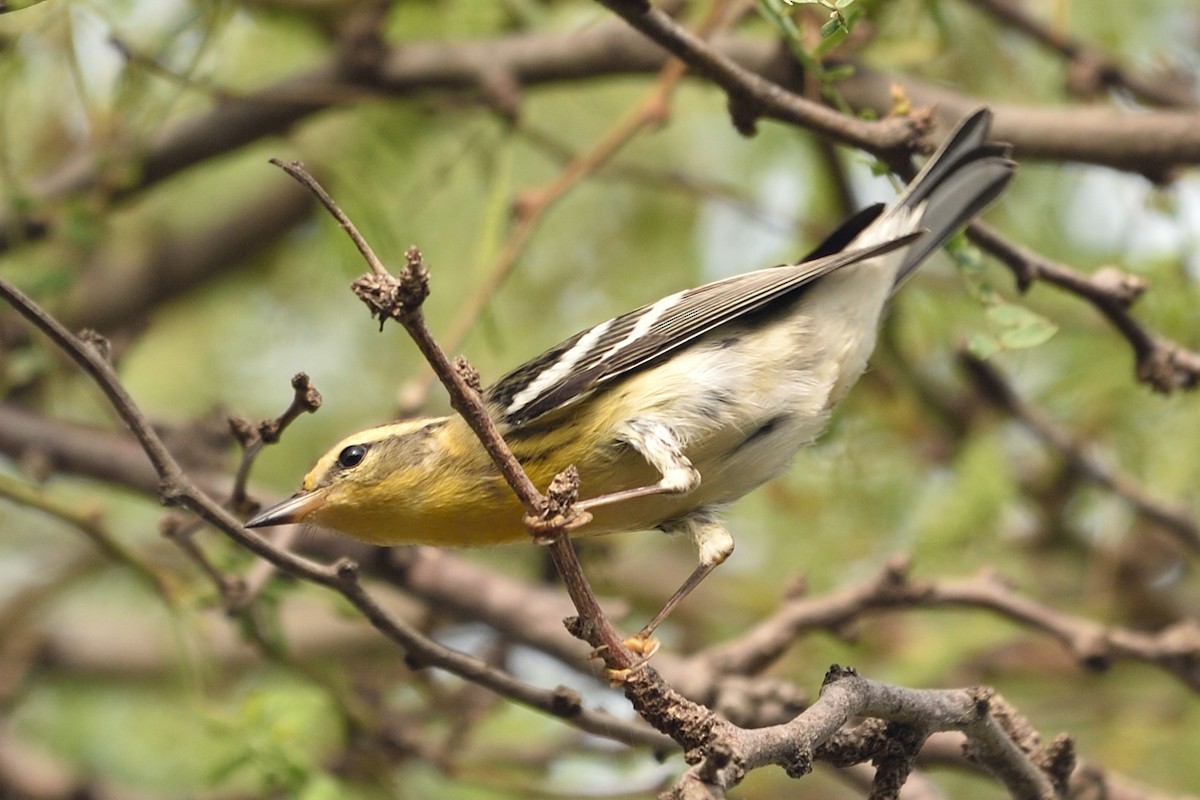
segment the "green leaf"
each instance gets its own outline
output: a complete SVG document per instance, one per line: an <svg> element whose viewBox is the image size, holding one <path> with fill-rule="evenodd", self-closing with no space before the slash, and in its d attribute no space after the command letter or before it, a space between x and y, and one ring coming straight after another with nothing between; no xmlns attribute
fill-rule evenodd
<svg viewBox="0 0 1200 800"><path fill-rule="evenodd" d="M967 343L967 348L970 353L977 358L982 360L986 360L997 353L1002 349L999 342L993 337L987 334L979 332L974 332L968 336Z"/></svg>
<svg viewBox="0 0 1200 800"><path fill-rule="evenodd" d="M1027 325L1005 331L1000 336L1001 344L1008 349L1026 349L1039 346L1047 341L1057 333L1059 327L1045 318L1037 315L1036 320Z"/></svg>
<svg viewBox="0 0 1200 800"><path fill-rule="evenodd" d="M823 39L814 50L814 54L819 58L823 56L835 48L847 38L849 34L848 22L844 17L838 16L831 19L830 22L838 22L837 28ZM827 72L823 77L823 83L827 85L830 81ZM823 29L829 26L827 22Z"/></svg>
<svg viewBox="0 0 1200 800"><path fill-rule="evenodd" d="M825 73L825 79L829 82L837 81L853 77L856 72L855 66L851 64L843 64L827 69Z"/></svg>
<svg viewBox="0 0 1200 800"><path fill-rule="evenodd" d="M1032 313L1023 307L1012 303L1002 302L988 308L986 312L989 322L999 327L1004 328L1016 327L1024 323L1027 314Z"/></svg>
<svg viewBox="0 0 1200 800"><path fill-rule="evenodd" d="M332 776L326 773L316 773L306 782L298 796L298 800L338 800L346 797L346 787L341 784Z"/></svg>
<svg viewBox="0 0 1200 800"><path fill-rule="evenodd" d="M997 337L1000 345L1007 349L1025 349L1038 346L1051 338L1057 331L1057 326L1045 317L1023 306L1011 303L999 303L988 308L986 314L988 319L998 330Z"/></svg>
<svg viewBox="0 0 1200 800"><path fill-rule="evenodd" d="M988 306L1003 302L992 283L987 276L987 266L979 249L969 244L961 233L953 237L948 244L948 248L955 261L971 295L983 305Z"/></svg>

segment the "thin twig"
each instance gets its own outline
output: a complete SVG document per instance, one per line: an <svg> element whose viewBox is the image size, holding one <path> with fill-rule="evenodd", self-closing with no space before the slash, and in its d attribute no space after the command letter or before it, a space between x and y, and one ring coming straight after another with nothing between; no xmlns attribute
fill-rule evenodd
<svg viewBox="0 0 1200 800"><path fill-rule="evenodd" d="M1068 81L1070 89L1089 98L1104 89L1122 86L1141 101L1150 105L1168 108L1195 108L1198 99L1181 72L1151 75L1147 76L1131 71L1110 55L1095 46L1072 37L1043 23L1012 0L969 0L973 4L1003 23L1007 28L1021 32L1047 48L1061 55L1071 63Z"/></svg>
<svg viewBox="0 0 1200 800"><path fill-rule="evenodd" d="M907 558L895 557L872 580L822 596L790 598L774 613L734 639L695 657L703 664L720 674L758 674L790 647L803 632L815 629L842 630L865 615L877 611L912 608L943 609L967 607L987 610L1054 637L1083 665L1092 670L1105 669L1118 658L1156 665L1195 690L1200 690L1200 620L1185 620L1155 633L1106 626L1088 619L1076 617L1018 594L993 570L984 570L975 577L962 580L917 581L908 577L911 566Z"/></svg>
<svg viewBox="0 0 1200 800"><path fill-rule="evenodd" d="M277 443L285 429L303 413L314 413L320 408L322 398L306 373L301 372L292 377L293 398L286 410L276 418L263 420L255 424L240 417L230 417L229 422L231 431L243 448L243 455L236 473L234 486L231 492L230 506L235 512L247 514L257 510L257 504L251 504L248 499L246 489L253 463L265 445Z"/></svg>

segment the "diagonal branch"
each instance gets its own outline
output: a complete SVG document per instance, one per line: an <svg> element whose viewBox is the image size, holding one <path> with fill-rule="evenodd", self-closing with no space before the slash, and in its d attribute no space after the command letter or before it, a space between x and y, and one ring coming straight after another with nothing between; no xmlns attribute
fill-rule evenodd
<svg viewBox="0 0 1200 800"><path fill-rule="evenodd" d="M1144 103L1155 106L1193 108L1198 104L1195 92L1185 82L1182 74L1177 72L1154 75L1144 75L1128 69L1114 58L1093 45L1074 38L1041 22L1025 10L1017 0L969 0L975 5L1010 28L1024 34L1048 49L1061 55L1069 61L1072 68L1069 79L1070 89L1089 97L1108 87L1124 88Z"/></svg>
<svg viewBox="0 0 1200 800"><path fill-rule="evenodd" d="M743 134L753 133L757 119L765 117L791 123L845 144L870 151L889 163L901 163L907 160L924 129L924 123L915 117L894 117L872 122L843 114L785 89L780 85L748 69L689 31L664 12L645 0L597 0L647 37L680 59L692 69L722 87L726 92L734 125Z"/></svg>
<svg viewBox="0 0 1200 800"><path fill-rule="evenodd" d="M1107 463L1054 422L1045 412L1022 399L994 366L962 349L959 353L959 361L988 401L1012 415L1039 438L1062 455L1074 468L1128 502L1139 512L1171 533L1181 543L1193 552L1200 552L1200 529L1186 504L1170 501L1154 495L1131 475Z"/></svg>

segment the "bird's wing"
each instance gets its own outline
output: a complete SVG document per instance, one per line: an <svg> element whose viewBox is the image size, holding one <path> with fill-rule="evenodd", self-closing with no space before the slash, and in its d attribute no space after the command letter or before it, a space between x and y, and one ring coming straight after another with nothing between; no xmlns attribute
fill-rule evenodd
<svg viewBox="0 0 1200 800"><path fill-rule="evenodd" d="M895 237L878 245L837 253L798 264L781 266L745 273L668 296L656 302L582 331L501 378L487 391L487 400L500 410L502 420L512 425L520 425L572 402L605 383L634 372L720 326L759 309L777 299L797 293L822 276L843 267L896 250L921 236L919 231Z"/></svg>

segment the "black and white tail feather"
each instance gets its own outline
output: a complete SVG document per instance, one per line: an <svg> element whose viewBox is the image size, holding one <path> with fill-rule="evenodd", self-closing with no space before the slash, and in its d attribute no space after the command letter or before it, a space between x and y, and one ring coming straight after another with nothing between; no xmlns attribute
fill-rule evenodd
<svg viewBox="0 0 1200 800"><path fill-rule="evenodd" d="M1000 194L1013 174L1008 145L986 142L992 113L982 108L965 119L926 164L892 207L877 204L854 215L800 262L747 273L674 294L579 333L499 379L486 395L508 426L520 426L582 398L605 385L650 366L712 330L757 311L774 302L797 297L826 276L904 247L901 257L893 260L893 293L924 259Z"/></svg>

